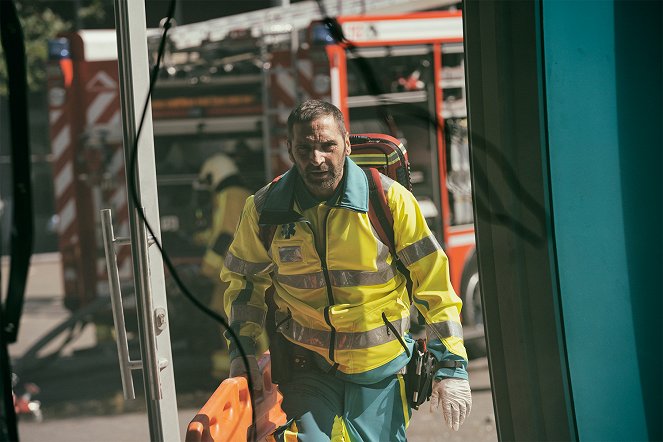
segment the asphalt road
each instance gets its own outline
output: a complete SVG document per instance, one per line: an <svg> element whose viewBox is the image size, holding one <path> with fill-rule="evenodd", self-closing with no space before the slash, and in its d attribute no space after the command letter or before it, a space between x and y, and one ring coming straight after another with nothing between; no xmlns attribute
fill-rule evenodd
<svg viewBox="0 0 663 442"><path fill-rule="evenodd" d="M114 415L69 417L54 419L45 418L43 422L22 421L19 425L21 441L48 441L87 442L91 441L116 442L149 441L146 413L134 412ZM448 442L497 441L490 391L481 390L480 383L473 380L473 408L471 414L458 432L451 431L445 425L441 414L430 414L426 403L419 411L415 411L408 430L408 440L412 442L424 442L443 441ZM188 424L198 409L189 408L179 410L179 422L182 441ZM478 361L472 372L472 378L481 378L486 370L482 361Z"/></svg>
<svg viewBox="0 0 663 442"><path fill-rule="evenodd" d="M75 339L64 347L57 358L18 373L22 381L35 382L42 390L36 398L41 400L44 418L40 423L29 417L23 417L19 423L19 434L22 441L51 441L55 442L96 441L149 441L148 421L142 400L127 402L122 399L117 361L114 346L97 344L94 327L88 326L78 331ZM62 282L58 254L35 256L30 273L27 297L18 342L10 347L11 360L18 361L36 341L68 316L68 311L62 307ZM414 413L408 431L408 439L413 442L440 441L497 441L487 362L485 358L471 360L469 371L473 395L473 410L459 432L449 431L440 412L433 414L429 413L427 403ZM182 441L188 423L219 382L207 375L207 370L201 371L199 362L187 350L174 344L176 382L178 395L180 430ZM66 339L62 336L43 349L39 357L47 355L60 347ZM141 378L136 378L138 391Z"/></svg>

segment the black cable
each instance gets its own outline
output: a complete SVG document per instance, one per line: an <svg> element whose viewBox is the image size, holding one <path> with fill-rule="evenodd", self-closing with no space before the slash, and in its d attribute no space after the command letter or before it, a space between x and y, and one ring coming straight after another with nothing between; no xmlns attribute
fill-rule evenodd
<svg viewBox="0 0 663 442"><path fill-rule="evenodd" d="M7 341L0 338L0 393L2 393L2 401L0 404L0 441L18 441L17 417L15 412L14 403L12 379L12 369L7 346ZM2 306L0 304L0 327L4 328L5 324Z"/></svg>
<svg viewBox="0 0 663 442"><path fill-rule="evenodd" d="M377 76L372 66L368 63L367 59L358 54L356 46L344 36L342 27L335 17L331 17L327 14L326 9L322 0L317 0L318 6L323 17L322 22L329 31L332 38L338 43L343 43L348 51L352 53L364 78L366 87L368 88L368 93L379 98L378 101L379 105L376 109L379 118L383 120L393 136L397 138L399 137L397 125L387 105L390 101L381 96L385 93L380 89L379 82L375 81Z"/></svg>
<svg viewBox="0 0 663 442"><path fill-rule="evenodd" d="M9 108L10 138L12 170L12 184L13 204L10 243L11 263L5 308L5 328L0 332L8 343L16 342L23 306L23 302L33 244L33 233L34 229L32 195L28 113L28 92L25 47L22 27L13 1L2 1L0 5L0 15L2 19L1 38L7 65L7 83Z"/></svg>
<svg viewBox="0 0 663 442"><path fill-rule="evenodd" d="M13 1L0 1L0 38L7 69L7 83L9 94L11 159L13 168L12 179L13 204L10 243L10 269L6 301L4 306L0 295L0 385L0 390L3 398L0 407L0 438L15 441L19 440L14 403L11 362L9 356L7 345L16 341L23 308L25 289L32 251L33 241L33 214L31 185L27 87L27 72L23 30Z"/></svg>
<svg viewBox="0 0 663 442"><path fill-rule="evenodd" d="M357 53L356 46L343 35L342 27L336 19L327 15L322 0L317 0L324 23L333 39L338 43L342 43L353 55L370 94L379 97L377 110L380 117L385 123L394 136L398 136L398 128L388 107L389 103L407 106L410 116L426 121L435 127L441 126L438 118L409 103L403 103L387 99L383 97L373 69L366 59ZM142 211L139 211L140 216L153 238L174 281L185 296L198 308L218 322L229 332L229 336L235 341L240 352L247 374L249 389L253 393L253 382L247 356L236 334L224 318L200 302L188 289L180 278L175 267L159 241L157 241L155 233ZM545 210L521 185L516 174L504 157L493 144L484 139L479 139L478 148L485 149L487 154L498 164L508 185L541 224L545 228ZM136 207L140 206L136 185L136 166L137 148L151 94L156 83L165 47L166 36L171 24L176 0L171 0L160 43L157 59L150 77L150 86L131 154L129 184L132 200ZM545 240L541 235L516 220L506 212L500 199L494 195L490 204L485 204L476 192L477 207L480 212L489 214L493 220L513 230L531 243L538 244ZM475 164L475 175L478 182L488 184L487 176L481 167ZM253 421L255 423L255 408L253 394L251 394ZM493 205L497 206L498 210L494 210Z"/></svg>
<svg viewBox="0 0 663 442"><path fill-rule="evenodd" d="M194 305L221 325L229 334L236 344L242 358L246 371L252 411L252 426L249 430L249 439L256 439L254 434L256 418L255 414L254 385L246 352L242 346L238 336L223 317L199 301L189 290L181 279L175 267L142 210L138 210L139 215L153 239L173 279L181 291ZM158 75L165 50L167 33L171 26L175 10L176 0L170 0L167 16L163 26L164 30L160 40L156 62L153 67L150 76L150 84L131 152L128 186L135 208L141 207L136 185L136 169L138 144L153 91L158 79Z"/></svg>
<svg viewBox="0 0 663 442"><path fill-rule="evenodd" d="M348 51L352 53L370 95L376 96L378 100L378 113L394 136L398 137L394 119L387 106L391 104L398 104L406 110L409 117L425 121L430 125L436 128L440 126L437 115L432 115L428 112L410 103L400 102L383 97L377 81L377 75L368 61L359 54L356 45L345 37L342 27L335 17L328 16L322 0L316 0L322 17L323 22L333 40L337 43L343 44ZM479 189L489 189L489 184L486 173L481 165L474 162L473 169L476 182L486 185L475 188L475 196L478 212L485 215L495 222L504 226L534 245L539 246L546 241L545 234L537 232L517 220L504 209L504 205L499 195L492 195L484 201L483 195L479 193ZM472 137L476 142L473 147L484 151L498 166L503 175L505 181L515 195L538 222L541 228L541 232L545 232L546 226L546 215L544 207L530 195L521 183L516 173L504 155L495 145L479 135L472 133Z"/></svg>

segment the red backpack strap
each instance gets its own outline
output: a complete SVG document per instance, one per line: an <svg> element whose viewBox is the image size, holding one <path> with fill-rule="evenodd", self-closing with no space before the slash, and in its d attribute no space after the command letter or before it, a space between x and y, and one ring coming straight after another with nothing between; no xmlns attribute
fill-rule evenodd
<svg viewBox="0 0 663 442"><path fill-rule="evenodd" d="M387 245L392 255L396 257L394 234L393 226L394 222L382 184L380 174L376 168L369 168L365 170L369 186L369 206L368 215L371 223L381 241Z"/></svg>
<svg viewBox="0 0 663 442"><path fill-rule="evenodd" d="M412 303L412 281L410 277L410 272L396 254L394 234L394 220L382 184L379 171L374 168L364 169L368 180L369 188L369 208L368 213L369 219L379 238L383 243L387 245L392 255L395 264L399 272L405 276L407 289L410 300Z"/></svg>

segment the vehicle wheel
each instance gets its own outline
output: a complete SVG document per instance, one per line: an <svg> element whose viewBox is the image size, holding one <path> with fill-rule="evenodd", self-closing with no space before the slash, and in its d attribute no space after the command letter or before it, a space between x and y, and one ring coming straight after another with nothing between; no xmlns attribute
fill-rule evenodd
<svg viewBox="0 0 663 442"><path fill-rule="evenodd" d="M476 252L474 253L464 269L461 281L461 291L460 296L463 301L462 317L465 345L468 352L468 357L473 358L482 357L486 355L486 346L484 333L483 314L477 258Z"/></svg>

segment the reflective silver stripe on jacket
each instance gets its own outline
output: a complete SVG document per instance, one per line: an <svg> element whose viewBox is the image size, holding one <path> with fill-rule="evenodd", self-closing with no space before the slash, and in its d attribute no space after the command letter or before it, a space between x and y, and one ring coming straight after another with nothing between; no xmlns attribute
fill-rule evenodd
<svg viewBox="0 0 663 442"><path fill-rule="evenodd" d="M386 196L390 188L395 181L389 177L381 173L380 176L381 183L383 188L383 191L385 195Z"/></svg>
<svg viewBox="0 0 663 442"><path fill-rule="evenodd" d="M273 265L271 262L263 263L256 263L244 260L233 255L232 253L228 252L224 264L227 269L233 272L246 276L255 275L261 273L268 273L271 269Z"/></svg>
<svg viewBox="0 0 663 442"><path fill-rule="evenodd" d="M397 253L400 260L407 266L408 266L438 250L443 250L433 235L430 235L406 247Z"/></svg>
<svg viewBox="0 0 663 442"><path fill-rule="evenodd" d="M384 284L388 282L395 276L396 272L395 268L386 261L389 254L388 248L378 240L377 243L377 256L376 261L377 267L377 271L352 270L329 270L329 276L331 285L335 287L346 287L367 286ZM287 275L279 273L278 266L275 272L277 281L288 286L303 289L313 289L325 287L325 280L322 272L316 272L304 274Z"/></svg>
<svg viewBox="0 0 663 442"><path fill-rule="evenodd" d="M337 287L352 287L385 284L391 280L396 273L396 269L386 261L389 254L389 248L381 242L374 230L373 231L375 236L377 249L377 256L375 260L377 267L375 272L363 270L329 270L329 276L332 286Z"/></svg>
<svg viewBox="0 0 663 442"><path fill-rule="evenodd" d="M440 323L427 324L428 331L428 335L432 338L436 337L440 339L448 338L453 336L456 337L463 338L463 331L462 326L460 323L453 321L438 322Z"/></svg>
<svg viewBox="0 0 663 442"><path fill-rule="evenodd" d="M389 254L389 249L377 239L377 256L376 261L377 267L377 271L344 270L330 270L329 273L332 286L343 287L368 286L384 284L391 280L395 275L395 268L387 263L386 259Z"/></svg>
<svg viewBox="0 0 663 442"><path fill-rule="evenodd" d="M264 327L266 315L266 310L252 305L244 304L234 304L231 308L230 323L239 322L241 323L246 322L252 322Z"/></svg>
<svg viewBox="0 0 663 442"><path fill-rule="evenodd" d="M386 325L382 325L372 330L360 332L336 332L335 341L335 348L339 350L364 349L369 348L388 343L397 339L393 332L388 329ZM291 319L279 327L279 331L285 336L303 345L312 346L322 348L329 348L331 333L326 330L317 330L305 327ZM408 317L391 322L395 329L400 331L402 336L409 329L410 323L410 318Z"/></svg>
<svg viewBox="0 0 663 442"><path fill-rule="evenodd" d="M329 276L331 285L335 287L346 287L367 286L384 284L391 280L395 275L395 268L385 263L376 271L340 270L329 270ZM318 272L295 275L286 275L279 273L277 267L276 279L278 282L291 287L302 289L316 289L325 287L325 280L322 272Z"/></svg>
<svg viewBox="0 0 663 442"><path fill-rule="evenodd" d="M275 270L276 278L278 282L291 287L302 289L315 289L325 287L325 282L324 277L322 272L318 272L294 275L285 275L278 272L278 266Z"/></svg>
<svg viewBox="0 0 663 442"><path fill-rule="evenodd" d="M338 287L346 287L367 286L384 284L391 280L395 274L395 270L391 266L387 266L375 272L367 271L337 270L333 270L329 271L330 279L332 285Z"/></svg>

